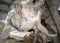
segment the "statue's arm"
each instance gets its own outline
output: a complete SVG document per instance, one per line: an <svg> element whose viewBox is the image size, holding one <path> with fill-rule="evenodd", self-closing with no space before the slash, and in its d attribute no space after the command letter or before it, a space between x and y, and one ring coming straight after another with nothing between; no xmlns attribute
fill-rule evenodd
<svg viewBox="0 0 60 43"><path fill-rule="evenodd" d="M8 26L12 28L13 30L17 30L12 23L12 21L11 21L16 13L15 12L14 10L9 12L7 17L5 21L5 26L7 27Z"/></svg>
<svg viewBox="0 0 60 43"><path fill-rule="evenodd" d="M48 31L38 20L37 25L38 30L47 35L48 33Z"/></svg>
<svg viewBox="0 0 60 43"><path fill-rule="evenodd" d="M7 39L9 36L11 31L17 30L11 25L11 20L14 14L14 12L10 11L8 14L6 19L5 20L5 26L3 30L1 35L2 39Z"/></svg>
<svg viewBox="0 0 60 43"><path fill-rule="evenodd" d="M37 14L38 14L38 21L36 23L37 29L43 33L44 34L48 36L49 36L48 30L41 24L41 14L40 9Z"/></svg>
<svg viewBox="0 0 60 43"><path fill-rule="evenodd" d="M9 12L5 20L5 25L11 25L11 20L13 16L13 12Z"/></svg>

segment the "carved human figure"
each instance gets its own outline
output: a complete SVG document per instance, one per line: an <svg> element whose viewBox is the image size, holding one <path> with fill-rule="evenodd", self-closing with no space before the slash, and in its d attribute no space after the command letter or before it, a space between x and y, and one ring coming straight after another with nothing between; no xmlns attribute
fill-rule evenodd
<svg viewBox="0 0 60 43"><path fill-rule="evenodd" d="M35 36L37 34L37 30L41 32L44 38L43 40L44 42L42 43L45 43L47 35L49 37L53 37L57 35L55 35L49 34L47 29L41 24L41 10L37 10L37 12L35 8L36 8L35 4L31 3L34 1L32 0L24 0L20 2L21 1L17 0L14 4L10 12L9 12L7 17L5 21L5 27L2 33L2 38L5 39L8 37L9 37L11 31L15 31L22 32L24 31L27 32L32 29L35 31ZM35 25L36 28L34 28ZM33 42L35 43L35 41Z"/></svg>

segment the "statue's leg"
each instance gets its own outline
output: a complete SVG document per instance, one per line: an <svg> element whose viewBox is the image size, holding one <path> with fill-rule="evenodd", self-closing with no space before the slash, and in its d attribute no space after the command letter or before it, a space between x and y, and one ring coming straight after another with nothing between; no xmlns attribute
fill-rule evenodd
<svg viewBox="0 0 60 43"><path fill-rule="evenodd" d="M33 43L36 43L37 37L35 36L33 40Z"/></svg>
<svg viewBox="0 0 60 43"><path fill-rule="evenodd" d="M36 43L37 40L37 36L38 30L36 26L33 27L35 28L33 28L35 32L34 35L33 43Z"/></svg>
<svg viewBox="0 0 60 43"><path fill-rule="evenodd" d="M43 43L47 43L47 36L43 34L42 35L42 41Z"/></svg>
<svg viewBox="0 0 60 43"><path fill-rule="evenodd" d="M3 39L7 39L5 38L9 37L9 33L14 30L14 28L10 26L8 26L4 28L1 36L2 38Z"/></svg>

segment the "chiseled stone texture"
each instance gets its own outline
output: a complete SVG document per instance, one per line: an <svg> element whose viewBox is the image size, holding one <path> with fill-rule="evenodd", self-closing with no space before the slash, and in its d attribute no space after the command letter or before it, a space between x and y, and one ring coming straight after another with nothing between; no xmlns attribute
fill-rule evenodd
<svg viewBox="0 0 60 43"><path fill-rule="evenodd" d="M4 27L4 23L2 22L0 22L0 43L4 43L6 41L2 39L1 36L2 31Z"/></svg>
<svg viewBox="0 0 60 43"><path fill-rule="evenodd" d="M24 41L26 39L24 38L28 38L28 40L31 36L30 37L31 33L32 32L21 32L15 31L11 31L10 33L10 37L16 39L16 40L20 40ZM25 37L25 36L26 36L26 37Z"/></svg>
<svg viewBox="0 0 60 43"><path fill-rule="evenodd" d="M57 10L60 5L60 0L47 0L48 5L52 14L52 16L57 26L56 30L57 28L60 36L60 15L58 14L58 10ZM50 26L53 28L54 27L53 24L54 22L53 23L49 23L51 20L54 21L52 19L49 19L50 21L47 21ZM60 43L57 37L54 42L55 43ZM55 25L55 27L56 27L56 26ZM54 28L54 29L55 29L56 28Z"/></svg>
<svg viewBox="0 0 60 43"><path fill-rule="evenodd" d="M56 24L59 31L58 31L60 34L60 15L58 14L58 10L57 10L60 4L60 1L58 0L48 0L50 1L47 0L48 5L52 14L52 16L54 19Z"/></svg>
<svg viewBox="0 0 60 43"><path fill-rule="evenodd" d="M12 39L8 40L4 43L17 43L17 41Z"/></svg>
<svg viewBox="0 0 60 43"><path fill-rule="evenodd" d="M0 39L0 43L5 43L6 40L3 40L1 37L2 32L4 28L4 24L1 20L5 20L6 16L7 16L7 12L0 12Z"/></svg>

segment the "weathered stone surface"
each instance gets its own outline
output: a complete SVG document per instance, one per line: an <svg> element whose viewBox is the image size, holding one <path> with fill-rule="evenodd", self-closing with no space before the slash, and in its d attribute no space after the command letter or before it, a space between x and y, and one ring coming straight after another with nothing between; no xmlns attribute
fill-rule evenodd
<svg viewBox="0 0 60 43"><path fill-rule="evenodd" d="M49 4L47 5L50 7L51 11L53 14L53 16L57 25L59 32L60 34L60 16L58 14L57 9L60 4L60 0L47 0ZM51 18L50 16L46 21L46 23L48 23L53 30L54 28L56 32L56 28L52 19ZM44 10L43 13L42 17L43 19L47 18L50 14L47 8L43 7L45 8L41 8ZM0 17L0 19L5 19L5 16L4 15ZM2 28L0 31L1 33ZM44 12L45 12L45 13L44 14ZM0 13L0 15L1 15L1 14ZM1 41L3 40L0 41L2 43ZM3 41L3 43L4 43L4 42ZM56 41L56 43L57 43L57 42Z"/></svg>
<svg viewBox="0 0 60 43"><path fill-rule="evenodd" d="M48 26L48 31L50 28L51 32L50 30L49 32L53 33L54 31L56 33L56 31L57 33L56 28L52 19L51 18L50 16L48 19L47 18L45 22L51 27L49 28ZM52 31L52 30L53 30L53 31Z"/></svg>
<svg viewBox="0 0 60 43"><path fill-rule="evenodd" d="M2 0L2 1L12 4L13 0Z"/></svg>
<svg viewBox="0 0 60 43"><path fill-rule="evenodd" d="M31 33L32 32L21 32L15 31L11 31L10 33L10 37L16 39L16 40L20 40L24 41L26 37L27 38L29 39L31 36L30 37Z"/></svg>
<svg viewBox="0 0 60 43"><path fill-rule="evenodd" d="M51 28L52 28L55 30L59 33L59 37L60 37L60 17L57 10L60 5L60 0L46 0L47 1L47 4L51 12L50 11L51 19L49 19L50 21L47 21L49 25L51 26ZM59 43L59 40L58 37L56 38L54 40L56 41L54 41L54 43ZM52 22L50 23L51 20L53 21L53 23ZM53 25L55 25L53 26ZM48 10L49 11L49 10ZM54 19L54 20L53 20ZM56 39L56 40L55 40Z"/></svg>
<svg viewBox="0 0 60 43"><path fill-rule="evenodd" d="M2 4L0 4L0 10L6 10L4 11L8 10L8 5Z"/></svg>
<svg viewBox="0 0 60 43"><path fill-rule="evenodd" d="M0 21L0 43L4 43L6 41L2 39L1 36L4 26L4 23Z"/></svg>
<svg viewBox="0 0 60 43"><path fill-rule="evenodd" d="M55 25L58 30L58 31L60 35L60 17L57 10L60 4L60 1L58 0L51 0L49 1L47 0L48 5L50 9L52 16L54 20L53 23L55 20L55 24L57 25Z"/></svg>
<svg viewBox="0 0 60 43"><path fill-rule="evenodd" d="M10 39L11 40L8 40L4 43L17 43L16 40Z"/></svg>
<svg viewBox="0 0 60 43"><path fill-rule="evenodd" d="M5 20L6 16L7 16L7 12L0 12L0 20Z"/></svg>

